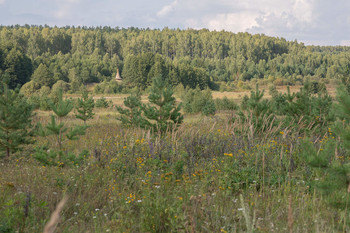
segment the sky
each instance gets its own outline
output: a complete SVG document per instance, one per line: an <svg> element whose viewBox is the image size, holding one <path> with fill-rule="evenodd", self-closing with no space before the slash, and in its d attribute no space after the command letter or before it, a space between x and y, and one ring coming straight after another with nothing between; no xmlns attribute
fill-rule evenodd
<svg viewBox="0 0 350 233"><path fill-rule="evenodd" d="M12 0L0 0L0 25L28 24L32 25L69 26L98 26L152 28L161 29L165 27L185 29L189 28L198 29L206 28L210 30L238 32L248 32L254 34L261 33L269 36L282 37L288 40L296 40L307 45L350 45L350 0L146 0Z"/></svg>

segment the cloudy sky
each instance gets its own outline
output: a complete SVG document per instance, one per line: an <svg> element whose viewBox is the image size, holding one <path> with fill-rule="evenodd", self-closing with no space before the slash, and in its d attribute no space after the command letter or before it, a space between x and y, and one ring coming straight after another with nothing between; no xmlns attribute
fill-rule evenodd
<svg viewBox="0 0 350 233"><path fill-rule="evenodd" d="M58 26L72 25L89 26L100 26L154 28L162 29L164 27L185 29L190 28L198 29L205 28L212 30L223 30L237 32L261 33L272 36L284 37L288 40L297 40L306 44L325 45L350 45L350 0L344 0L146 0L12 0L0 0L0 25L28 24Z"/></svg>

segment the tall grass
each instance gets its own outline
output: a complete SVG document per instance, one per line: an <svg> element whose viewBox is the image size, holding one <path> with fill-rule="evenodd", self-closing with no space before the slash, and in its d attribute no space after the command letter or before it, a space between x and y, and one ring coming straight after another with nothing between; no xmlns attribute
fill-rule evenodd
<svg viewBox="0 0 350 233"><path fill-rule="evenodd" d="M343 230L342 222L350 216L346 211L332 208L314 185L317 174L307 166L305 162L299 155L303 138L280 125L267 125L268 130L263 133L256 132L250 120L232 122L228 119L212 118L200 118L203 120L185 124L161 137L140 129L126 129L110 119L97 119L80 140L69 143L67 150L79 152L88 149L84 163L78 166L50 167L41 165L31 157L31 147L28 148L11 161L0 163L0 232L42 232L63 196L69 195L56 226L56 232L335 232ZM316 135L313 143L321 148L323 141L317 138L331 135ZM350 226L346 225L344 229L349 232Z"/></svg>

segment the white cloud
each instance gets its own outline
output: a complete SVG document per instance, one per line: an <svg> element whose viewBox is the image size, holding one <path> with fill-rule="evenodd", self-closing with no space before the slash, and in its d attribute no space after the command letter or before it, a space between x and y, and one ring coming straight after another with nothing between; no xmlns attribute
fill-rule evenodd
<svg viewBox="0 0 350 233"><path fill-rule="evenodd" d="M344 0L222 0L147 0L122 1L110 0L36 0L35 6L27 0L0 0L0 22L7 24L22 24L30 22L35 24L68 25L106 25L124 27L134 26L139 27L161 28L166 26L170 28L208 28L212 30L224 30L236 32L245 31L252 33L262 33L272 36L277 36L292 40L296 39L309 44L349 44L350 27L348 27L350 20L350 0Z"/></svg>
<svg viewBox="0 0 350 233"><path fill-rule="evenodd" d="M340 45L345 46L350 46L350 40L342 40L340 43Z"/></svg>
<svg viewBox="0 0 350 233"><path fill-rule="evenodd" d="M211 30L224 30L236 32L243 31L249 31L254 32L267 31L273 33L275 32L274 28L277 27L282 30L284 26L289 30L307 26L307 24L312 24L315 17L313 13L315 0L247 0L243 1L239 0L218 0L214 2L210 0L174 0L173 2L163 7L157 12L157 16L166 23L181 24L185 28L189 27L194 28L208 28Z"/></svg>
<svg viewBox="0 0 350 233"><path fill-rule="evenodd" d="M175 10L176 7L178 3L178 0L175 0L169 5L164 6L161 10L157 12L157 16L160 17L164 17L168 15Z"/></svg>
<svg viewBox="0 0 350 233"><path fill-rule="evenodd" d="M55 13L55 17L58 19L64 19L72 15L74 6L81 2L79 1L81 0L57 0L58 8Z"/></svg>
<svg viewBox="0 0 350 233"><path fill-rule="evenodd" d="M206 27L211 30L226 30L234 32L241 32L253 27L254 26L258 26L256 20L257 14L252 12L239 12L239 13L217 14L213 19L209 19L207 24L206 22Z"/></svg>
<svg viewBox="0 0 350 233"><path fill-rule="evenodd" d="M293 15L301 21L309 23L311 23L313 19L313 6L314 4L312 0L296 0L293 6L293 10L292 11Z"/></svg>

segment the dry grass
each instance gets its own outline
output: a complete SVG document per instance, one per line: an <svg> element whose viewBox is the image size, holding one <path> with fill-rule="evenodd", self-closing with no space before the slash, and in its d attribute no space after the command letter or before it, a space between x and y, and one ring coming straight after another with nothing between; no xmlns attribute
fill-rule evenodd
<svg viewBox="0 0 350 233"><path fill-rule="evenodd" d="M245 96L243 95L249 95L250 93L250 91L244 91L224 92L220 92L214 91L213 93L213 97L214 99L219 98L228 97L226 98L233 99L239 101ZM328 85L327 86L327 90L330 96L332 96L334 98L336 95L336 89L334 86ZM261 90L265 90L264 98L270 99L271 97L271 95L269 93L269 88L266 86L264 86L259 89ZM300 91L300 88L303 86L299 86L295 85L297 86L290 86L290 89L291 93L295 93ZM287 93L287 86L276 86L277 90L282 93Z"/></svg>

